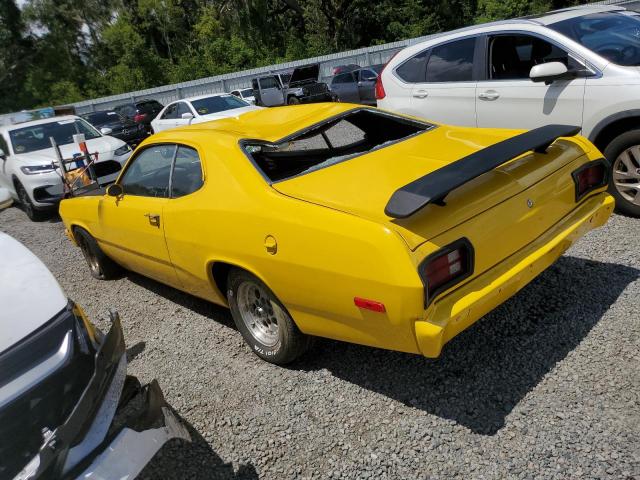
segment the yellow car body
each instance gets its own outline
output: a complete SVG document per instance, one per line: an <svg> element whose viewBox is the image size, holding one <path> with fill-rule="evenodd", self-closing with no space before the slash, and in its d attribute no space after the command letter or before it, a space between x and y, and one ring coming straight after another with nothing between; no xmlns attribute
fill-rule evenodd
<svg viewBox="0 0 640 480"><path fill-rule="evenodd" d="M196 149L202 165L203 187L181 198L151 198L126 194L115 197L107 195L82 196L62 201L59 211L72 241L80 227L94 237L105 254L124 267L220 305L227 305L226 273L236 266L262 279L284 305L302 333L437 358L446 342L517 292L551 264L584 233L606 222L615 204L602 185L578 200L572 172L603 157L589 141L579 136L558 139L543 153L528 151L450 191L444 204L430 204L406 218L393 218L385 213L385 206L396 190L424 175L523 132L507 130L464 128L439 125L330 166L279 181L270 181L252 161L246 147L248 140L279 144L293 134L362 108L343 104L318 104L260 110L237 117L165 131L150 137L135 150L120 178L143 149L162 144L180 144ZM474 247L470 275L425 301L425 285L417 269L426 258L463 237ZM355 305L354 298L367 299L384 306L381 312ZM150 216L159 216L154 226Z"/></svg>

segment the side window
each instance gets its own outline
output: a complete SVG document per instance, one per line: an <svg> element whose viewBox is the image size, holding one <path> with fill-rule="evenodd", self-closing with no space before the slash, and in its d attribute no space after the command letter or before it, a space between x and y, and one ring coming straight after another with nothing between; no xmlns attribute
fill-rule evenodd
<svg viewBox="0 0 640 480"><path fill-rule="evenodd" d="M171 187L171 197L176 198L190 194L200 189L203 184L203 180L201 164L197 151L191 148L183 146L178 146L174 168Z"/></svg>
<svg viewBox="0 0 640 480"><path fill-rule="evenodd" d="M150 197L163 197L165 198L169 196L169 183L171 166L176 149L176 145L166 144L154 145L145 149L134 158L129 165L118 183L122 186L125 194Z"/></svg>
<svg viewBox="0 0 640 480"><path fill-rule="evenodd" d="M537 37L526 35L501 35L490 38L490 63L489 74L491 79L528 79L531 68L538 64L557 61L563 63L569 69L578 69L583 67L565 51L553 44Z"/></svg>
<svg viewBox="0 0 640 480"><path fill-rule="evenodd" d="M162 119L174 119L178 118L178 104L172 104L167 107L162 116Z"/></svg>
<svg viewBox="0 0 640 480"><path fill-rule="evenodd" d="M407 60L396 69L396 73L403 81L410 83L417 83L424 82L425 78L425 74L426 62L430 51L426 50L421 52Z"/></svg>
<svg viewBox="0 0 640 480"><path fill-rule="evenodd" d="M361 70L359 73L361 82L362 81L375 81L377 78L377 74L373 70L365 69L366 70Z"/></svg>
<svg viewBox="0 0 640 480"><path fill-rule="evenodd" d="M474 57L476 38L469 38L447 43L433 48L426 69L426 82L460 82L473 80L473 59Z"/></svg>
<svg viewBox="0 0 640 480"><path fill-rule="evenodd" d="M345 74L340 74L335 77L332 83L341 84L354 83L354 79L352 73L343 73Z"/></svg>
<svg viewBox="0 0 640 480"><path fill-rule="evenodd" d="M177 110L177 118L181 118L182 114L187 113L192 113L190 109L186 103L184 102L180 102L176 105L178 105Z"/></svg>
<svg viewBox="0 0 640 480"><path fill-rule="evenodd" d="M275 88L279 88L279 85L277 81L274 77L264 77L259 79L261 89Z"/></svg>

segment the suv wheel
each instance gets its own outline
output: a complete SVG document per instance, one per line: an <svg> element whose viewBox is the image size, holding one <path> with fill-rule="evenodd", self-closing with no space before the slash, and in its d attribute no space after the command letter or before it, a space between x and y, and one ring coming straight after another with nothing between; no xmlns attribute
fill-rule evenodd
<svg viewBox="0 0 640 480"><path fill-rule="evenodd" d="M275 295L263 282L253 275L243 270L233 268L229 273L228 279L227 298L235 324L246 342L254 353L262 359L272 363L282 365L292 362L307 350L311 339L300 331L285 308Z"/></svg>
<svg viewBox="0 0 640 480"><path fill-rule="evenodd" d="M633 130L624 133L615 138L607 146L604 151L604 155L608 159L612 166L609 184L609 192L615 197L617 210L628 215L640 217L640 130Z"/></svg>
<svg viewBox="0 0 640 480"><path fill-rule="evenodd" d="M15 189L16 187L16 193L23 210L27 215L29 219L33 221L37 221L42 220L45 216L45 214L37 209L33 204L28 194L25 189L20 182L16 182Z"/></svg>
<svg viewBox="0 0 640 480"><path fill-rule="evenodd" d="M300 100L296 97L294 96L290 96L288 99L287 103L290 105L295 105L300 104Z"/></svg>

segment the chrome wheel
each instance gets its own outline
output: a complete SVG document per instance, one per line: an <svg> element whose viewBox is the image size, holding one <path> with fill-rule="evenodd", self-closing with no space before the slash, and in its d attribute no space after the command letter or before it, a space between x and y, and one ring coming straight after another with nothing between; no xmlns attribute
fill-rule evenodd
<svg viewBox="0 0 640 480"><path fill-rule="evenodd" d="M285 313L279 305L272 299L270 295L262 286L250 281L244 281L239 286L237 290L237 302L241 317L248 330L254 338L266 346L271 347L277 344L279 340L279 326L286 318Z"/></svg>
<svg viewBox="0 0 640 480"><path fill-rule="evenodd" d="M88 243L86 238L82 235L78 235L77 241L82 252L92 272L97 275L100 276L102 273L99 262L95 254Z"/></svg>
<svg viewBox="0 0 640 480"><path fill-rule="evenodd" d="M613 183L618 193L626 200L635 205L640 205L640 145L635 145L628 148L618 155L613 165Z"/></svg>

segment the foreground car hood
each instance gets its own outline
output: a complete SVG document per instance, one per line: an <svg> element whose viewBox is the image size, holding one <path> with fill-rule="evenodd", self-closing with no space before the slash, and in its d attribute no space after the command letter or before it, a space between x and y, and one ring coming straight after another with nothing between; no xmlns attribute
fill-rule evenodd
<svg viewBox="0 0 640 480"><path fill-rule="evenodd" d="M123 141L109 136L104 136L86 141L88 150L92 154L98 151L98 161L103 160L110 159L114 150L126 144ZM49 164L57 158L53 148L49 148L33 152L15 155L14 158L29 165ZM72 158L74 154L80 153L80 148L74 143L59 146L62 155L65 159Z"/></svg>
<svg viewBox="0 0 640 480"><path fill-rule="evenodd" d="M0 297L0 352L4 351L36 330L65 308L68 299L53 276L41 261L30 251L20 243L6 234L0 232Z"/></svg>

